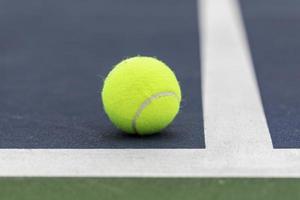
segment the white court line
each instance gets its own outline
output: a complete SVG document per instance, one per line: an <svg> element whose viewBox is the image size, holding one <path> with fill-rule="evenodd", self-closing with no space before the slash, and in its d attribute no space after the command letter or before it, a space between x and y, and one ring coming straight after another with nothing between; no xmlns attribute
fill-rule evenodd
<svg viewBox="0 0 300 200"><path fill-rule="evenodd" d="M221 153L225 148L228 153L237 152L247 155L256 151L261 154L264 151L272 149L272 144L261 102L251 60L242 22L237 3L232 0L203 0L200 6L202 16L200 17L202 36L202 43L203 95L204 123L207 148L211 150L219 150Z"/></svg>
<svg viewBox="0 0 300 200"><path fill-rule="evenodd" d="M255 79L244 30L241 21L241 17L236 0L203 0L199 4L202 14L199 18L201 22L203 73L203 102L205 134L207 149L94 149L90 150L70 149L36 149L32 150L4 149L0 150L0 176L98 176L105 177L109 176L144 177L264 177L300 177L300 150L287 150L273 149L272 146Z"/></svg>

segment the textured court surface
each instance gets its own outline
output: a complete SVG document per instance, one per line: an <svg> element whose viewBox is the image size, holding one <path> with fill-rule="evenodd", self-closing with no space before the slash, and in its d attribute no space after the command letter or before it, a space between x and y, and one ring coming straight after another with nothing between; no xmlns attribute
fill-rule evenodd
<svg viewBox="0 0 300 200"><path fill-rule="evenodd" d="M136 1L116 2L108 0L99 1L95 0L86 2L82 1L15 1L5 0L0 2L1 26L1 66L0 93L5 97L0 99L0 104L3 109L0 115L1 136L0 148L204 148L204 139L201 104L199 42L196 1L191 1L172 4L170 0L152 4L146 1ZM100 98L100 90L104 78L113 66L122 59L137 55L155 56L172 66L181 82L184 99L181 114L172 127L159 136L150 138L145 142L137 138L126 137L113 127L104 114ZM166 10L172 14L167 14Z"/></svg>
<svg viewBox="0 0 300 200"><path fill-rule="evenodd" d="M241 3L245 21L246 28L248 33L250 45L259 86L273 144L275 148L300 148L300 92L299 88L300 82L300 68L299 64L300 60L299 56L300 48L299 36L300 32L300 27L298 23L300 16L299 2L290 0L285 2L279 0L259 2L246 0Z"/></svg>
<svg viewBox="0 0 300 200"><path fill-rule="evenodd" d="M191 200L206 199L221 200L225 199L238 200L242 199L247 200L252 200L256 199L269 200L296 199L300 198L299 183L298 179L158 179L154 178L142 179L130 179L126 178L108 179L44 179L40 178L36 179L22 179L4 179L0 180L0 198L8 200L18 199L31 200L37 200L41 199L48 200L58 200L62 199L67 200L92 199L137 200L143 199L146 200L158 199L167 200L172 199L177 200L186 199Z"/></svg>
<svg viewBox="0 0 300 200"><path fill-rule="evenodd" d="M0 6L0 177L40 177L75 176L79 179L14 179L10 178L0 179L0 198L7 199L13 193L10 199L35 193L46 194L68 194L65 199L87 195L94 199L103 190L111 190L111 198L117 199L123 194L132 200L132 188L139 187L135 196L146 199L154 196L142 187L150 186L163 200L169 194L195 197L204 195L208 199L222 199L222 193L229 199L239 199L245 194L245 199L298 199L299 179L200 179L204 177L270 177L300 177L300 35L300 2L296 0L268 0L264 1L254 0L191 0L179 2L168 0L157 2L131 0L125 1L118 0L60 1L39 1L1 0ZM99 95L103 79L112 67L121 59L136 55L156 56L170 65L177 75L183 91L183 103L180 113L172 125L160 134L144 138L126 136L112 126L104 114ZM121 177L197 177L197 179L126 179ZM118 179L87 179L86 177L118 177ZM15 192L14 186L21 188L19 193ZM91 188L97 188L99 193L93 192ZM62 189L56 189L60 184Z"/></svg>

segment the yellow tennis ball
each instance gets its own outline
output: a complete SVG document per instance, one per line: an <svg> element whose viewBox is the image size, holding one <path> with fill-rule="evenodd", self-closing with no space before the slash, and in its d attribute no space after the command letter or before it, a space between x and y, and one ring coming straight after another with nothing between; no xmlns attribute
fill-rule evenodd
<svg viewBox="0 0 300 200"><path fill-rule="evenodd" d="M105 111L114 125L125 132L132 134L147 135L159 132L171 123L179 111L181 99L181 92L180 87L175 75L169 67L163 62L151 57L137 56L122 61L114 67L105 79L102 94L102 99Z"/></svg>

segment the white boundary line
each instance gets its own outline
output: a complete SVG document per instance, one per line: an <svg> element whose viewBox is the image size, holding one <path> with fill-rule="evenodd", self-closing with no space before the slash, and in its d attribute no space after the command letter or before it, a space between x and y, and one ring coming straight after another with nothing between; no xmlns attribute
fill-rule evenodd
<svg viewBox="0 0 300 200"><path fill-rule="evenodd" d="M259 92L256 82L252 64L242 22L237 3L232 0L203 0L200 7L202 15L199 20L202 28L202 42L203 94L204 123L207 148L213 151L219 150L221 155L225 153L221 153L225 148L227 153L236 152L247 155L257 151L259 154L272 148L271 140L260 99Z"/></svg>
<svg viewBox="0 0 300 200"><path fill-rule="evenodd" d="M203 79L204 121L207 149L90 149L36 149L32 150L26 149L0 149L0 176L90 176L113 177L117 176L132 177L243 177L300 177L300 150L273 150L258 91L244 31L241 21L241 17L235 0L204 0L198 5L201 10L202 39Z"/></svg>

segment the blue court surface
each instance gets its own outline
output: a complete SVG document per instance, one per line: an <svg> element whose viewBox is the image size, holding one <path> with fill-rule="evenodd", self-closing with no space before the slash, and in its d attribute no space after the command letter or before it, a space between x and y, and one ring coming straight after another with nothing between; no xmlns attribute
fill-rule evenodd
<svg viewBox="0 0 300 200"><path fill-rule="evenodd" d="M42 1L0 0L0 177L0 185L7 193L13 185L27 184L19 177L35 177L29 182L34 189L30 189L32 195L38 190L34 181L43 183L64 176L67 180L54 180L63 185L69 183L68 178L89 182L94 188L93 181L104 180L97 184L112 188L112 192L118 195L118 188L107 177L113 178L121 188L127 188L123 184L136 187L140 182L131 183L133 177L147 184L147 178L153 185L173 179L177 181L181 178L193 187L198 180L217 188L223 182L233 185L244 178L257 178L254 182L264 178L300 178L300 1L296 0L251 0L189 0L185 1L109 0L64 0ZM174 70L181 86L183 99L179 113L174 122L159 134L145 137L131 136L124 134L113 126L104 113L100 93L105 77L115 64L121 60L135 55L153 56L163 60ZM300 185L298 181L285 179L290 186L284 191L293 194ZM262 186L271 187L268 181L254 183ZM219 199L215 195L206 199ZM275 184L278 192L282 187ZM158 182L152 180L159 178Z"/></svg>

